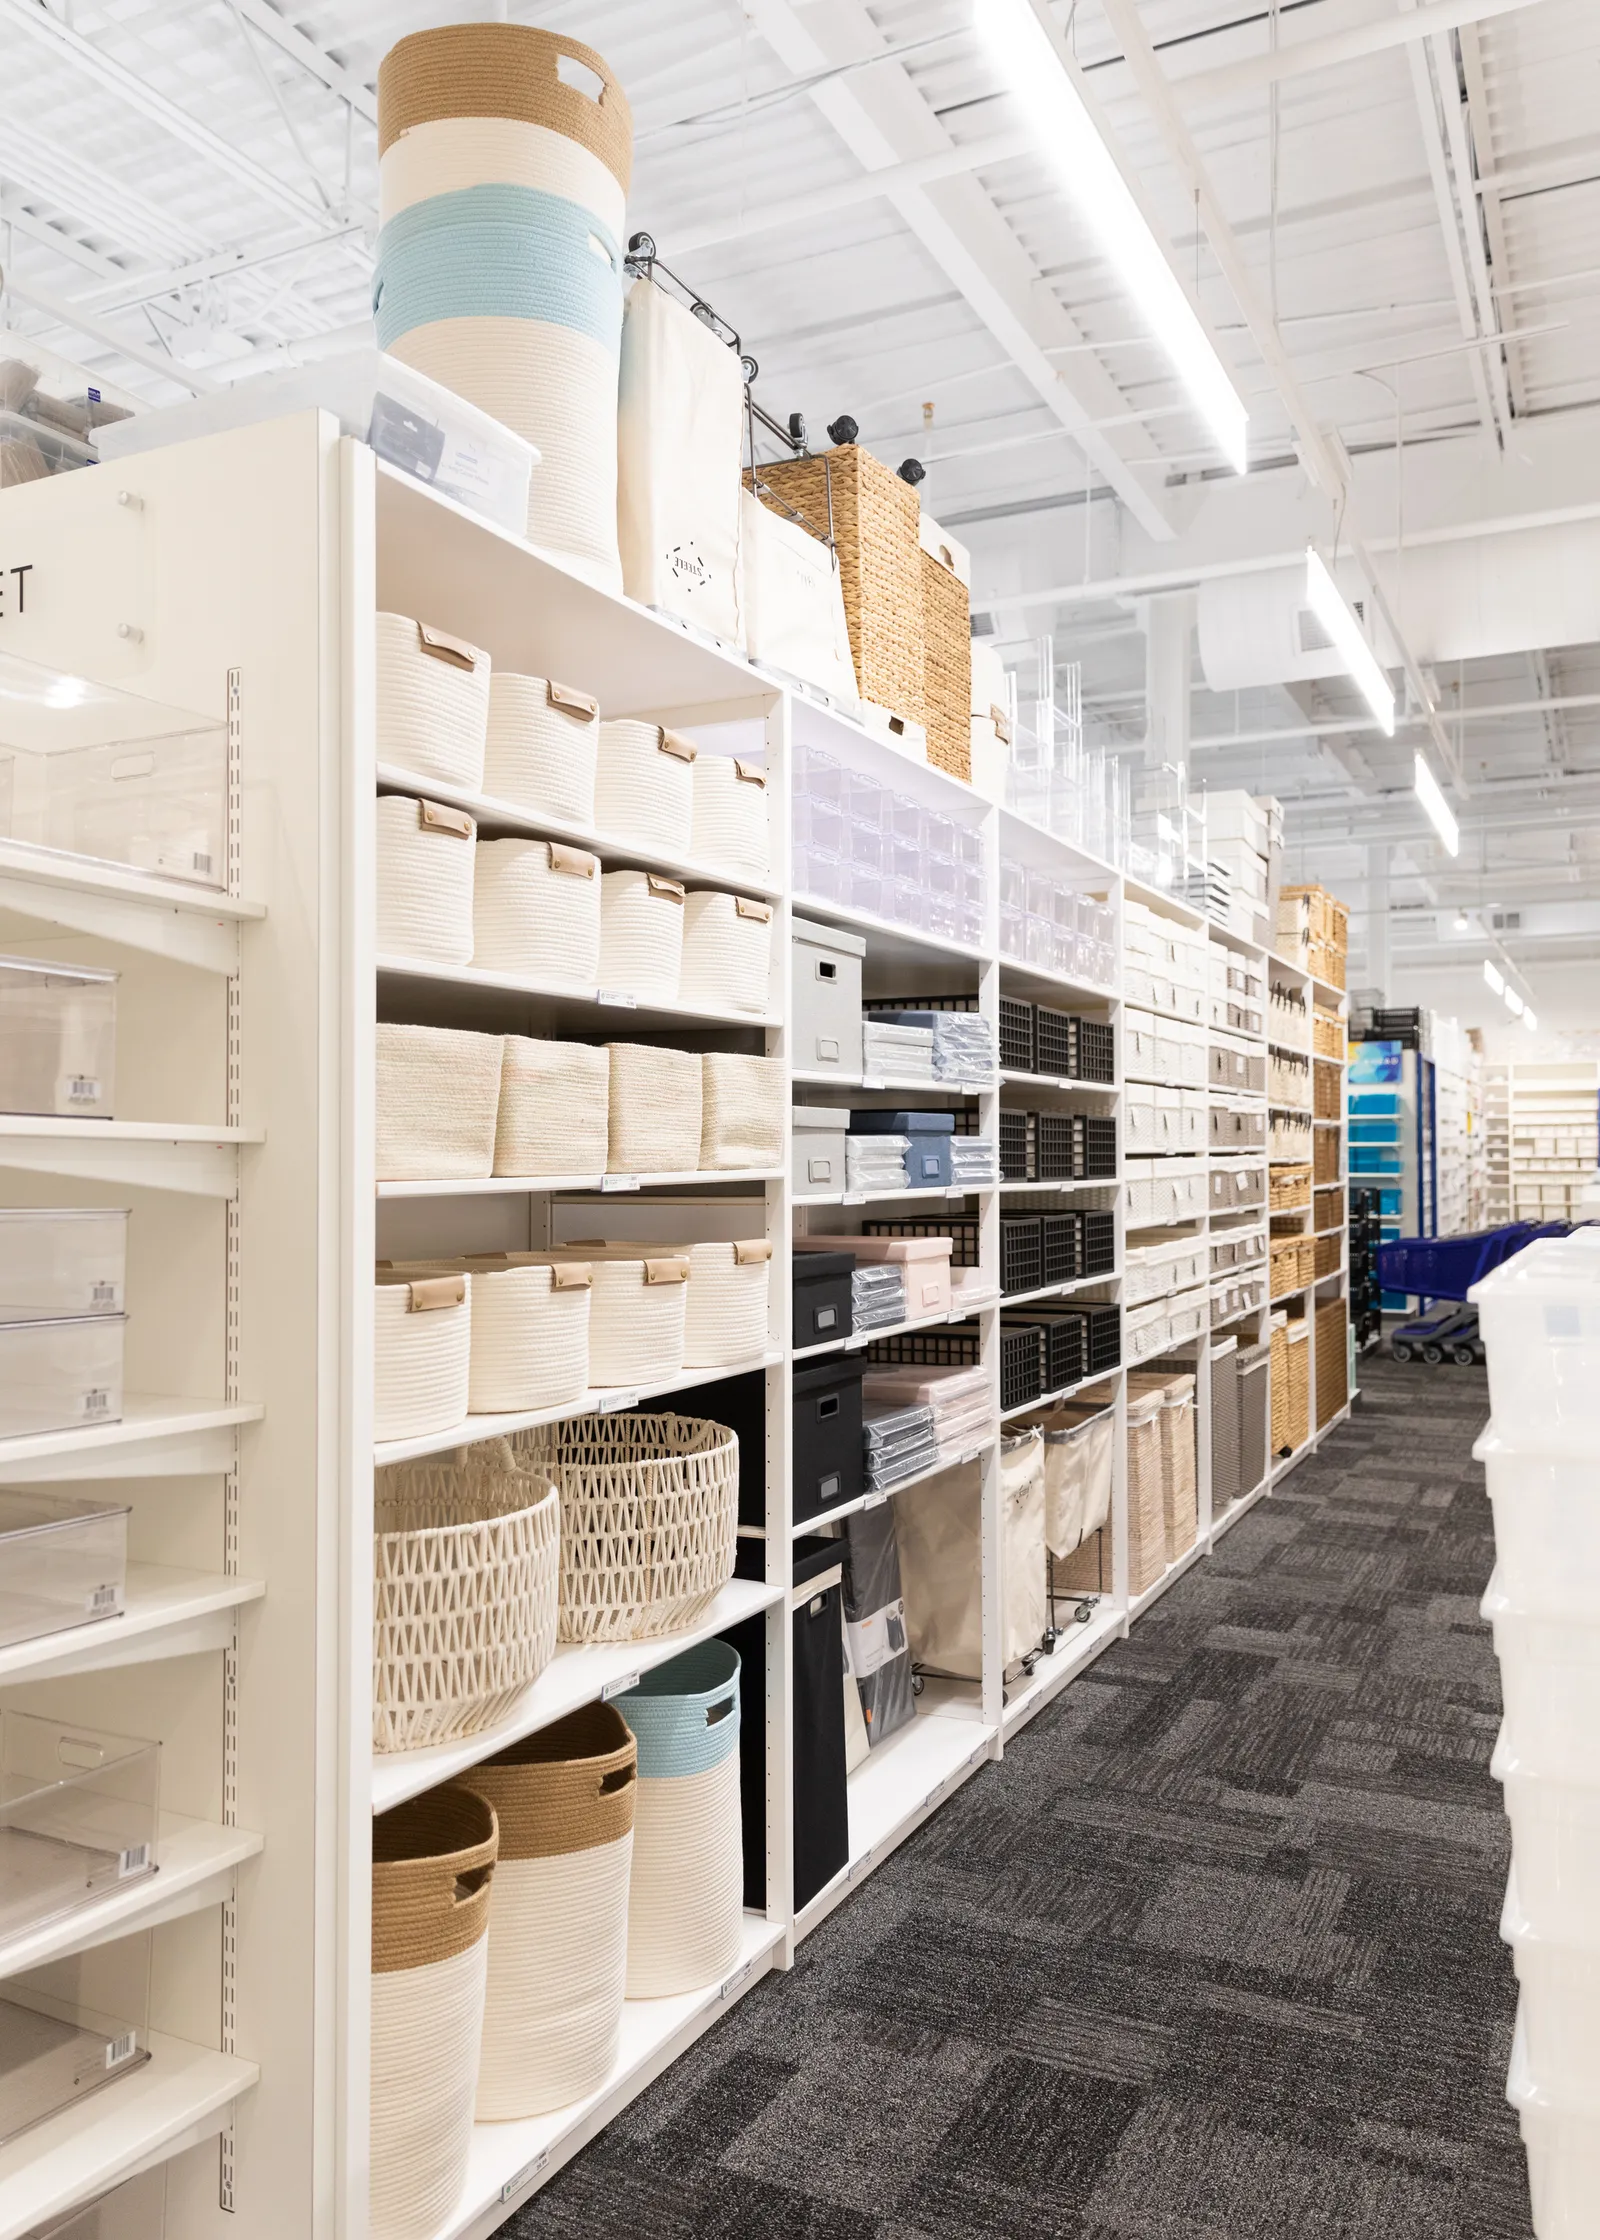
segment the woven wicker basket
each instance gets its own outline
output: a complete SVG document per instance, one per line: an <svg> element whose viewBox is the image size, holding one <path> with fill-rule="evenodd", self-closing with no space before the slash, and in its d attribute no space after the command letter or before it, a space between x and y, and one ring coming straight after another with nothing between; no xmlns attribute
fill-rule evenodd
<svg viewBox="0 0 1600 2240"><path fill-rule="evenodd" d="M776 1168L782 1165L787 1083L783 1060L735 1053L705 1053L702 1060L702 1126L699 1165L703 1172Z"/></svg>
<svg viewBox="0 0 1600 2240"><path fill-rule="evenodd" d="M740 1241L705 1240L689 1247L690 1276L686 1311L685 1368L724 1367L764 1353L769 1342L771 1243L760 1238Z"/></svg>
<svg viewBox="0 0 1600 2240"><path fill-rule="evenodd" d="M1166 1565L1166 1511L1164 1490L1160 1393L1154 1393L1128 1403L1127 1416L1128 1549L1130 1595L1139 1593L1159 1579Z"/></svg>
<svg viewBox="0 0 1600 2240"><path fill-rule="evenodd" d="M518 1435L513 1451L536 1476L554 1479L561 1496L561 1638L570 1642L659 1638L696 1623L732 1575L737 1534L738 1440L724 1425L667 1414L604 1415L574 1418Z"/></svg>
<svg viewBox="0 0 1600 2240"><path fill-rule="evenodd" d="M465 641L408 617L380 611L376 616L376 761L439 783L477 792L483 782L491 671L489 654Z"/></svg>
<svg viewBox="0 0 1600 2240"><path fill-rule="evenodd" d="M1310 1431L1310 1335L1308 1322L1302 1318L1290 1321L1287 1330L1287 1428L1291 1449L1297 1449L1306 1442Z"/></svg>
<svg viewBox="0 0 1600 2240"><path fill-rule="evenodd" d="M1112 1530L1108 1525L1086 1536L1076 1550L1065 1559L1051 1559L1049 1578L1053 1592L1057 1598L1073 1594L1108 1594L1114 1591Z"/></svg>
<svg viewBox="0 0 1600 2240"><path fill-rule="evenodd" d="M471 1350L468 1405L472 1414L512 1413L576 1404L589 1389L588 1340L592 1279L583 1264L550 1264L548 1260L517 1254L474 1258L471 1263Z"/></svg>
<svg viewBox="0 0 1600 2240"><path fill-rule="evenodd" d="M1310 1167L1274 1165L1271 1172L1268 1202L1270 1212L1292 1211L1309 1207L1312 1202L1312 1171Z"/></svg>
<svg viewBox="0 0 1600 2240"><path fill-rule="evenodd" d="M459 1031L379 1022L375 1044L376 1180L484 1179L494 1171L496 1121L502 1085L503 1037Z"/></svg>
<svg viewBox="0 0 1600 2240"><path fill-rule="evenodd" d="M1313 1150L1314 1180L1321 1185L1337 1184L1340 1172L1342 1128L1325 1127L1316 1129Z"/></svg>
<svg viewBox="0 0 1600 2240"><path fill-rule="evenodd" d="M674 1379L683 1369L689 1270L687 1255L679 1251L580 1240L551 1258L588 1264L592 1275L589 1342L590 1385L598 1389L628 1388Z"/></svg>
<svg viewBox="0 0 1600 2240"><path fill-rule="evenodd" d="M381 1753L408 1750L482 1731L504 1715L549 1662L556 1642L561 1530L559 1499L548 1479L517 1468L504 1442L490 1442L458 1454L378 1471L375 1485L374 1745Z"/></svg>
<svg viewBox="0 0 1600 2240"><path fill-rule="evenodd" d="M483 968L526 977L563 990L588 991L596 987L600 960L600 867L598 858L582 850L543 840L509 838L478 844L474 907L474 961Z"/></svg>
<svg viewBox="0 0 1600 2240"><path fill-rule="evenodd" d="M468 1411L471 1316L469 1277L385 1269L379 1273L375 1291L373 1436L381 1442L446 1432L462 1422Z"/></svg>
<svg viewBox="0 0 1600 2240"><path fill-rule="evenodd" d="M1271 1450L1274 1458L1281 1458L1289 1453L1294 1445L1290 1425L1289 1346L1286 1320L1275 1315L1270 1334L1270 1404Z"/></svg>
<svg viewBox="0 0 1600 2240"><path fill-rule="evenodd" d="M924 550L920 556L924 643L923 696L928 762L965 781L971 780L971 635L969 590L956 573Z"/></svg>
<svg viewBox="0 0 1600 2240"><path fill-rule="evenodd" d="M376 937L379 954L440 963L465 964L472 960L474 940L473 909L476 825L463 811L406 796L383 796L376 803Z"/></svg>
<svg viewBox="0 0 1600 2240"><path fill-rule="evenodd" d="M684 928L685 894L680 883L632 868L602 874L599 985L604 989L671 1004L677 1001Z"/></svg>
<svg viewBox="0 0 1600 2240"><path fill-rule="evenodd" d="M739 1657L727 1642L712 1639L661 1665L617 1702L637 1737L639 1751L633 1868L629 1907L627 1990L631 1998L666 1997L714 1982L734 1965L740 1948L743 1872L739 1771Z"/></svg>
<svg viewBox="0 0 1600 2240"><path fill-rule="evenodd" d="M595 796L596 827L613 839L629 840L658 854L681 857L689 853L693 824L695 746L687 738L671 729L637 720L604 721L600 726Z"/></svg>
<svg viewBox="0 0 1600 2240"><path fill-rule="evenodd" d="M1299 1239L1295 1237L1272 1238L1269 1245L1270 1295L1274 1300L1295 1290L1299 1282Z"/></svg>
<svg viewBox="0 0 1600 2240"><path fill-rule="evenodd" d="M700 891L688 894L684 903L682 952L678 989L681 1004L764 1015L768 1008L772 963L772 907L769 903L718 892Z"/></svg>
<svg viewBox="0 0 1600 2240"><path fill-rule="evenodd" d="M505 1176L591 1176L604 1173L607 1162L610 1062L606 1051L581 1044L511 1036L505 1038L492 1171Z"/></svg>
<svg viewBox="0 0 1600 2240"><path fill-rule="evenodd" d="M1348 1302L1338 1297L1319 1307L1316 1318L1316 1408L1318 1429L1324 1428L1344 1405L1348 1396Z"/></svg>
<svg viewBox="0 0 1600 2240"><path fill-rule="evenodd" d="M629 1174L693 1173L699 1165L703 1125L703 1067L697 1054L662 1047L616 1043L607 1046L610 1066L609 1150L605 1164L612 1173Z"/></svg>
<svg viewBox="0 0 1600 2240"><path fill-rule="evenodd" d="M770 867L770 820L765 772L757 765L721 755L699 754L693 766L692 856L696 862L732 875L764 878Z"/></svg>
<svg viewBox="0 0 1600 2240"><path fill-rule="evenodd" d="M496 670L491 681L482 789L496 798L568 824L586 828L593 826L599 722L598 701L554 680Z"/></svg>

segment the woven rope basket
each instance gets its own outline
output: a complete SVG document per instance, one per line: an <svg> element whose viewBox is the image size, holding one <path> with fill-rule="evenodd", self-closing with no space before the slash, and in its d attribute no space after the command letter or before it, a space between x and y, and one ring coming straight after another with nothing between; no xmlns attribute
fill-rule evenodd
<svg viewBox="0 0 1600 2240"><path fill-rule="evenodd" d="M498 670L492 677L484 765L484 790L500 800L586 829L594 823L596 765L599 729L598 702L557 681Z"/></svg>
<svg viewBox="0 0 1600 2240"><path fill-rule="evenodd" d="M685 1368L720 1367L749 1359L765 1351L769 1338L771 1245L761 1238L738 1242L715 1240L697 1242L689 1248L690 1276L686 1311Z"/></svg>
<svg viewBox="0 0 1600 2240"><path fill-rule="evenodd" d="M1310 1432L1310 1330L1304 1319L1291 1321L1286 1332L1287 1374L1287 1432L1291 1451L1305 1444Z"/></svg>
<svg viewBox="0 0 1600 2240"><path fill-rule="evenodd" d="M600 725L595 796L596 828L613 838L627 840L661 854L682 857L689 852L693 826L695 748L682 734L658 725L623 718Z"/></svg>
<svg viewBox="0 0 1600 2240"><path fill-rule="evenodd" d="M380 1274L375 1290L373 1434L380 1442L445 1432L463 1421L468 1411L471 1316L469 1277L418 1274L414 1279L397 1271Z"/></svg>
<svg viewBox="0 0 1600 2240"><path fill-rule="evenodd" d="M670 1247L648 1248L584 1242L564 1248L561 1257L589 1265L592 1279L589 1338L589 1378L594 1389L626 1388L674 1379L683 1367L688 1280L688 1258Z"/></svg>
<svg viewBox="0 0 1600 2240"><path fill-rule="evenodd" d="M969 783L971 776L971 665L970 594L958 575L924 550L920 561L924 641L923 698L928 762Z"/></svg>
<svg viewBox="0 0 1600 2240"><path fill-rule="evenodd" d="M378 76L380 154L410 129L438 118L511 118L543 126L585 146L604 162L625 194L631 182L633 132L631 111L620 83L599 52L563 35L525 26L491 22L437 27L401 39L384 57ZM599 82L592 91L564 81L559 67L563 56L579 64Z"/></svg>
<svg viewBox="0 0 1600 2240"><path fill-rule="evenodd" d="M470 1409L473 1414L513 1413L578 1403L588 1390L590 1279L581 1265L552 1265L508 1254L505 1264L486 1259L472 1263Z"/></svg>
<svg viewBox="0 0 1600 2240"><path fill-rule="evenodd" d="M489 654L467 642L409 617L381 611L375 616L377 761L438 782L475 791L482 785L491 670Z"/></svg>
<svg viewBox="0 0 1600 2240"><path fill-rule="evenodd" d="M470 963L473 953L473 900L476 825L464 812L406 796L383 796L375 803L376 833L377 939L379 954L448 964Z"/></svg>
<svg viewBox="0 0 1600 2240"><path fill-rule="evenodd" d="M516 1468L503 1442L493 1442L458 1455L378 1471L375 1490L374 1745L379 1752L401 1751L480 1732L507 1713L551 1659L556 1642L561 1531L559 1499L547 1480Z"/></svg>
<svg viewBox="0 0 1600 2240"><path fill-rule="evenodd" d="M677 1002L684 929L685 900L683 888L674 881L631 868L603 873L601 881L601 945L598 983L601 988L668 1003Z"/></svg>
<svg viewBox="0 0 1600 2240"><path fill-rule="evenodd" d="M1275 1320L1270 1335L1270 1419L1272 1454L1278 1458L1290 1452L1294 1443L1290 1429L1289 1344L1286 1324Z"/></svg>
<svg viewBox="0 0 1600 2240"><path fill-rule="evenodd" d="M1129 1560L1129 1593L1138 1594L1160 1577L1166 1565L1166 1529L1162 1463L1161 1402L1157 1395L1128 1407L1127 1448Z"/></svg>
<svg viewBox="0 0 1600 2240"><path fill-rule="evenodd" d="M582 850L542 840L508 838L478 844L473 913L475 962L484 968L527 977L564 990L589 991L596 986L600 954L600 868L598 858Z"/></svg>
<svg viewBox="0 0 1600 2240"><path fill-rule="evenodd" d="M610 1064L609 1171L625 1174L690 1173L699 1166L703 1124L703 1066L697 1054L655 1046L614 1043L607 1046Z"/></svg>
<svg viewBox="0 0 1600 2240"><path fill-rule="evenodd" d="M766 903L719 892L697 891L686 896L683 915L682 951L679 972L679 1000L684 1004L763 1015L768 1008L772 960L772 906Z"/></svg>
<svg viewBox="0 0 1600 2240"><path fill-rule="evenodd" d="M380 1180L482 1179L493 1173L504 1045L501 1036L380 1022L376 1029L376 1178Z"/></svg>
<svg viewBox="0 0 1600 2240"><path fill-rule="evenodd" d="M721 755L699 754L691 770L693 790L691 852L696 862L728 873L763 879L770 868L770 819L765 773L756 765Z"/></svg>
<svg viewBox="0 0 1600 2240"><path fill-rule="evenodd" d="M511 118L445 118L414 125L381 154L379 169L380 224L416 203L480 186L508 183L561 197L595 214L616 239L625 233L626 199L614 176L590 150L549 127Z"/></svg>
<svg viewBox="0 0 1600 2240"><path fill-rule="evenodd" d="M648 1675L638 1688L619 1699L619 1708L638 1738L639 1750L632 1888L630 1893L627 1986L629 1997L654 1999L715 1982L736 1963L740 1943L743 1873L739 1772L739 1657L724 1640L701 1643Z"/></svg>
<svg viewBox="0 0 1600 2240"><path fill-rule="evenodd" d="M512 1036L505 1038L505 1058L500 1080L498 1122L493 1155L493 1172L507 1176L600 1175L607 1165L610 1062L607 1051L580 1044Z"/></svg>
<svg viewBox="0 0 1600 2240"><path fill-rule="evenodd" d="M561 1495L561 1639L572 1641L655 1639L695 1624L732 1574L736 1543L738 1496L738 1440L726 1426L672 1415L607 1415L577 1418L518 1435L513 1450L536 1474L554 1479Z"/></svg>
<svg viewBox="0 0 1600 2240"><path fill-rule="evenodd" d="M702 1123L699 1166L704 1171L776 1168L783 1163L783 1135L788 1091L783 1060L735 1053L704 1053L702 1059Z"/></svg>

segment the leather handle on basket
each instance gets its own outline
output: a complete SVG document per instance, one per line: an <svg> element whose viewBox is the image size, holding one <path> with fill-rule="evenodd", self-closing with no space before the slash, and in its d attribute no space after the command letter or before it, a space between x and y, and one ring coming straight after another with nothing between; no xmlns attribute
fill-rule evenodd
<svg viewBox="0 0 1600 2240"><path fill-rule="evenodd" d="M551 842L549 846L549 863L552 872L590 879L596 878L599 870L599 860L594 855L567 845Z"/></svg>
<svg viewBox="0 0 1600 2240"><path fill-rule="evenodd" d="M1005 711L995 704L991 704L990 719L994 726L999 742L1008 746L1011 742L1011 732L1009 719Z"/></svg>
<svg viewBox="0 0 1600 2240"><path fill-rule="evenodd" d="M738 758L734 758L733 765L737 781L756 785L764 789L767 783L766 772L755 765L746 762Z"/></svg>
<svg viewBox="0 0 1600 2240"><path fill-rule="evenodd" d="M739 917L763 923L770 923L773 914L771 905L737 896L735 902L736 913Z"/></svg>
<svg viewBox="0 0 1600 2240"><path fill-rule="evenodd" d="M483 651L465 640L420 622L417 626L420 650L426 655L448 665L472 672L487 658Z"/></svg>
<svg viewBox="0 0 1600 2240"><path fill-rule="evenodd" d="M408 1313L427 1312L464 1305L467 1295L467 1278L464 1273L414 1281L408 1285Z"/></svg>
<svg viewBox="0 0 1600 2240"><path fill-rule="evenodd" d="M589 1263L560 1263L551 1268L551 1286L554 1291L579 1288L592 1288L593 1277L592 1268Z"/></svg>
<svg viewBox="0 0 1600 2240"><path fill-rule="evenodd" d="M657 874L646 874L648 892L655 897L672 901L680 905L684 903L686 890L681 883Z"/></svg>
<svg viewBox="0 0 1600 2240"><path fill-rule="evenodd" d="M476 827L473 818L465 812L443 805L424 800L419 802L419 825L421 829L435 831L450 836L470 840L475 836Z"/></svg>
<svg viewBox="0 0 1600 2240"><path fill-rule="evenodd" d="M693 763L697 757L697 750L692 741L682 734L665 727L658 727L657 750L686 763Z"/></svg>
<svg viewBox="0 0 1600 2240"><path fill-rule="evenodd" d="M735 1265L752 1265L770 1261L774 1248L769 1240L760 1239L734 1242Z"/></svg>
<svg viewBox="0 0 1600 2240"><path fill-rule="evenodd" d="M546 679L547 705L594 721L599 717L599 703L597 698L552 679Z"/></svg>
<svg viewBox="0 0 1600 2240"><path fill-rule="evenodd" d="M646 1286L686 1283L689 1279L689 1263L683 1258L663 1259L646 1258L644 1262Z"/></svg>

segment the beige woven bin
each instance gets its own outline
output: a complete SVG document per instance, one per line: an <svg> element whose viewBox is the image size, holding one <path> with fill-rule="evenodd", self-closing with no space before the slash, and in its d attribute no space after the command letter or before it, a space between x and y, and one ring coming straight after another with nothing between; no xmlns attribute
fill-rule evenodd
<svg viewBox="0 0 1600 2240"><path fill-rule="evenodd" d="M497 1118L502 1092L503 1037L459 1031L379 1022L375 1042L376 1180L481 1180L493 1173Z"/></svg>
<svg viewBox="0 0 1600 2240"><path fill-rule="evenodd" d="M570 825L589 828L594 822L599 720L598 701L553 679L496 670L491 681L482 790L493 797Z"/></svg>
<svg viewBox="0 0 1600 2240"><path fill-rule="evenodd" d="M378 764L470 791L482 790L491 670L490 655L468 642L409 617L380 611L376 616L376 739Z"/></svg>
<svg viewBox="0 0 1600 2240"><path fill-rule="evenodd" d="M471 1314L470 1279L465 1274L412 1276L401 1270L380 1270L375 1288L373 1436L378 1442L420 1437L454 1429L468 1413Z"/></svg>
<svg viewBox="0 0 1600 2240"><path fill-rule="evenodd" d="M689 1264L684 1253L584 1239L550 1257L558 1261L587 1263L592 1275L589 1342L590 1387L603 1390L659 1383L675 1378L683 1370Z"/></svg>
<svg viewBox="0 0 1600 2240"><path fill-rule="evenodd" d="M693 810L691 854L696 863L732 874L764 879L770 869L770 829L766 774L760 766L740 759L701 753L693 764Z"/></svg>
<svg viewBox="0 0 1600 2240"><path fill-rule="evenodd" d="M684 930L685 893L681 884L661 876L632 869L621 869L601 875L601 939L598 983L601 989L670 1004L677 1003Z"/></svg>
<svg viewBox="0 0 1600 2240"><path fill-rule="evenodd" d="M500 1175L526 1177L565 1175L583 1177L604 1174L607 1165L610 1062L607 1051L580 1044L513 1036L505 1038L492 1171Z"/></svg>
<svg viewBox="0 0 1600 2240"><path fill-rule="evenodd" d="M627 1956L627 1922L637 1776L637 1745L615 1706L595 1703L554 1723L472 1770L466 1780L496 1809L500 1844L489 1920L487 1993L477 2099L479 2122L525 2118L566 2105L601 2088L615 2066L620 2038Z"/></svg>
<svg viewBox="0 0 1600 2240"><path fill-rule="evenodd" d="M772 1245L763 1238L736 1241L701 1241L688 1248L690 1272L686 1313L685 1368L722 1367L764 1354L769 1341Z"/></svg>
<svg viewBox="0 0 1600 2240"><path fill-rule="evenodd" d="M574 1418L517 1435L513 1451L537 1476L553 1478L561 1496L561 1639L569 1641L624 1641L657 1638L696 1624L733 1573L738 1511L738 1440L724 1425L667 1414L604 1415Z"/></svg>
<svg viewBox="0 0 1600 2240"><path fill-rule="evenodd" d="M561 1531L559 1499L548 1479L517 1468L505 1442L495 1441L423 1462L378 1470L375 1483L374 1746L380 1753L403 1751L481 1732L507 1713L550 1661L556 1643Z"/></svg>
<svg viewBox="0 0 1600 2240"><path fill-rule="evenodd" d="M735 1053L704 1053L702 1059L702 1125L699 1164L702 1171L777 1169L783 1165L783 1138L788 1091L783 1060Z"/></svg>
<svg viewBox="0 0 1600 2240"><path fill-rule="evenodd" d="M466 2183L485 2003L491 1894L498 1840L495 1812L484 1798L454 1785L430 1791L373 1820L370 2126L370 2232L373 2240L430 2240L450 2222Z"/></svg>
<svg viewBox="0 0 1600 2240"><path fill-rule="evenodd" d="M465 964L472 960L474 944L473 902L476 824L464 811L406 796L383 796L376 803L376 937L378 954L446 964Z"/></svg>
<svg viewBox="0 0 1600 2240"><path fill-rule="evenodd" d="M699 1167L703 1125L703 1068L698 1054L661 1047L616 1043L608 1045L610 1065L609 1171L622 1174L692 1173Z"/></svg>
<svg viewBox="0 0 1600 2240"><path fill-rule="evenodd" d="M971 778L971 708L972 682L969 590L955 570L924 550L920 554L924 646L923 697L928 762L969 783Z"/></svg>
<svg viewBox="0 0 1600 2240"><path fill-rule="evenodd" d="M600 867L598 858L580 849L542 840L508 838L478 844L474 907L474 962L482 968L512 974L565 990L587 993L596 987L600 960Z"/></svg>
<svg viewBox="0 0 1600 2240"><path fill-rule="evenodd" d="M677 997L682 1005L765 1015L769 1004L772 956L772 906L764 902L718 892L688 893L684 905L682 950Z"/></svg>
<svg viewBox="0 0 1600 2240"><path fill-rule="evenodd" d="M631 719L601 722L599 739L595 796L595 825L610 838L629 840L652 852L681 858L688 855L692 831L695 749L692 741L666 727Z"/></svg>
<svg viewBox="0 0 1600 2240"><path fill-rule="evenodd" d="M1136 1596L1157 1581L1166 1567L1166 1515L1162 1460L1161 1399L1159 1392L1128 1400L1127 1415L1128 1551L1129 1593Z"/></svg>
<svg viewBox="0 0 1600 2240"><path fill-rule="evenodd" d="M541 1256L506 1254L471 1258L471 1352L468 1407L473 1414L517 1413L581 1402L589 1387L590 1270L583 1263L552 1264Z"/></svg>
<svg viewBox="0 0 1600 2240"><path fill-rule="evenodd" d="M1193 1545L1198 1533L1198 1498L1195 1381L1193 1373L1167 1370L1129 1377L1129 1394L1156 1391L1163 1402L1160 1417L1166 1562L1174 1562Z"/></svg>

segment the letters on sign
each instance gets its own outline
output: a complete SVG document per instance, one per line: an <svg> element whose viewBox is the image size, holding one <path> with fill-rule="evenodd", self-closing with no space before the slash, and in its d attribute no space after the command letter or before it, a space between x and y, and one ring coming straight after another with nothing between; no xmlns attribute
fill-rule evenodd
<svg viewBox="0 0 1600 2240"><path fill-rule="evenodd" d="M34 571L32 563L0 569L0 620L14 612L19 615L25 613L26 577Z"/></svg>

